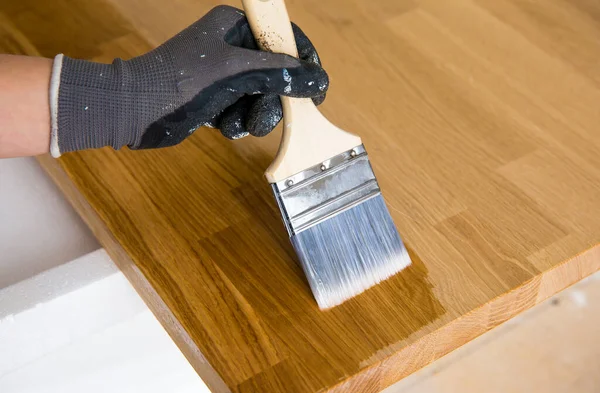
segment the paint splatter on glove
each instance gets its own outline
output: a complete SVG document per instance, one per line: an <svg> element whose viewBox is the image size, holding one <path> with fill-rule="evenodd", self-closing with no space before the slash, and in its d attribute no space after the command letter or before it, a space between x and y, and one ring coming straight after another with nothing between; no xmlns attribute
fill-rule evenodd
<svg viewBox="0 0 600 393"><path fill-rule="evenodd" d="M282 111L278 96L311 97L316 104L323 102L328 84L328 78L310 41L297 26L293 26L300 59L281 54L259 51L243 12L233 7L218 6L195 23L151 52L127 61L116 59L111 65L73 59L60 54L55 58L50 90L52 122L51 152L56 157L65 152L107 146L118 149L126 145L134 149L167 147L180 143L201 125L219 128L224 136L235 139L248 135L262 136L268 134L282 118Z"/></svg>

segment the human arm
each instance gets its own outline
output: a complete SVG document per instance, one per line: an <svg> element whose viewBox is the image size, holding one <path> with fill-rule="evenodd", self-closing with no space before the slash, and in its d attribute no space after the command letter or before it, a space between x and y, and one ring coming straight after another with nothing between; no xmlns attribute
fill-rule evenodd
<svg viewBox="0 0 600 393"><path fill-rule="evenodd" d="M37 155L48 152L50 140L50 119L48 91L53 60L37 57L17 56L0 54L0 158Z"/></svg>
<svg viewBox="0 0 600 393"><path fill-rule="evenodd" d="M200 126L219 128L224 136L234 140L249 134L260 136L268 134L282 117L279 96L312 97L317 104L323 101L328 84L327 75L321 67L314 47L302 32L294 25L294 30L301 60L289 56L258 51L243 12L231 7L221 6L215 8L198 21L156 49L146 54L126 61L117 58L111 65L70 58L60 55L54 60L52 73L45 84L45 103L41 112L39 103L31 107L32 112L38 110L40 119L51 114L44 126L51 135L50 141L40 137L36 143L40 146L45 145L55 157L70 151L111 146L118 149L126 145L133 149L165 147L180 143ZM24 147L15 155L38 154L41 150ZM15 101L8 96L1 99L10 106L6 111L11 113ZM26 129L30 127L27 117L20 117L21 128ZM0 133L6 133L7 127L0 122ZM43 75L48 78L48 68Z"/></svg>

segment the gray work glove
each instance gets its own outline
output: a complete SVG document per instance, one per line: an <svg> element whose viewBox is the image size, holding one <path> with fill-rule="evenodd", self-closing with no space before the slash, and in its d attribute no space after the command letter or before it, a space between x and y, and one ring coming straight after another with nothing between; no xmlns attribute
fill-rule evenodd
<svg viewBox="0 0 600 393"><path fill-rule="evenodd" d="M73 59L60 54L55 58L50 90L52 125L51 152L55 158L66 152L108 146L118 149L126 145L134 149L167 147L180 143L200 126L219 128L224 136L235 139L251 134L257 136L267 135L283 117L278 96L311 97L317 105L323 101L328 84L328 78L311 43L297 26L293 26L300 59L258 50L247 21L242 11L229 6L220 6L213 9L201 19L159 47L144 55L125 61L116 58L111 65Z"/></svg>

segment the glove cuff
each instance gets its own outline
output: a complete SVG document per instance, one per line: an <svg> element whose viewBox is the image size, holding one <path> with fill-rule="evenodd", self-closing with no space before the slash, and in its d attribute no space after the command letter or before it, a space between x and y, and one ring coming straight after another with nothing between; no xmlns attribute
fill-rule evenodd
<svg viewBox="0 0 600 393"><path fill-rule="evenodd" d="M55 159L61 156L61 153L58 141L58 97L63 58L63 54L59 54L54 59L50 82L49 97L51 121L51 129L50 152Z"/></svg>
<svg viewBox="0 0 600 393"><path fill-rule="evenodd" d="M55 57L50 86L50 102L52 133L50 151L55 158L67 152L109 146L118 149L135 141L136 137L132 123L135 119L122 115L130 112L131 95L124 94L132 83L129 65L120 59L116 59L112 64L104 64L70 58L61 54Z"/></svg>

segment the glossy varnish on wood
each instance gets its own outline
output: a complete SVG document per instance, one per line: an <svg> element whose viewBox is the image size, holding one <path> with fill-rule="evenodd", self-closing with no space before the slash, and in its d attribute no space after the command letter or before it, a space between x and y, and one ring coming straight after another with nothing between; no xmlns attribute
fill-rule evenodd
<svg viewBox="0 0 600 393"><path fill-rule="evenodd" d="M213 130L201 129L179 147L152 151L102 150L68 154L58 161L45 157L42 162L135 285L207 383L217 392L375 392L600 268L600 116L600 5L592 0L459 0L450 2L427 0L308 0L287 2L292 18L304 28L320 50L332 80L330 95L322 110L337 126L361 134L395 221L413 258L414 266L332 311L319 312L293 253L268 186L262 175L275 153L280 135L229 142ZM184 0L167 4L156 0L65 0L49 3L32 0L7 0L0 5L0 48L4 51L52 56L58 52L103 61L144 53L199 17L218 2Z"/></svg>

